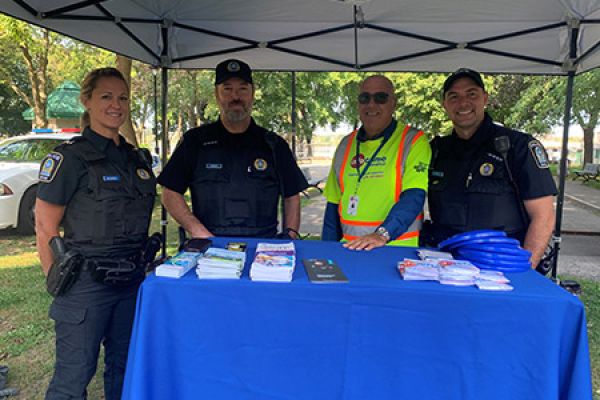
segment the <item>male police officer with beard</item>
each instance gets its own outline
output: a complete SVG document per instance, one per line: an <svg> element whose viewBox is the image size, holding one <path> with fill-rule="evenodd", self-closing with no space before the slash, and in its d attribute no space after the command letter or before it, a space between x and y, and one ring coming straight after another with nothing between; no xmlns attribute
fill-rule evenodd
<svg viewBox="0 0 600 400"><path fill-rule="evenodd" d="M163 186L162 201L168 211L181 226L195 238L205 238L215 236L272 237L277 236L277 208L280 194L284 199L283 235L296 238L300 223L300 192L308 186L306 179L297 165L287 144L281 137L257 125L251 117L255 90L250 67L242 61L232 59L221 62L216 68L215 93L221 116L217 122L194 128L185 133L181 144L177 147L157 181ZM185 201L183 195L189 187L191 193L192 211Z"/></svg>
<svg viewBox="0 0 600 400"><path fill-rule="evenodd" d="M481 229L498 229L519 240L524 248L532 252L531 262L534 269L539 263L553 231L554 219L553 197L558 192L549 170L549 162L542 144L529 135L497 125L485 111L488 98L480 73L463 67L448 77L443 85L443 106L453 123L453 131L451 135L436 138L431 142L432 156L430 167L428 199L432 223L423 230L421 244L431 246L459 232Z"/></svg>

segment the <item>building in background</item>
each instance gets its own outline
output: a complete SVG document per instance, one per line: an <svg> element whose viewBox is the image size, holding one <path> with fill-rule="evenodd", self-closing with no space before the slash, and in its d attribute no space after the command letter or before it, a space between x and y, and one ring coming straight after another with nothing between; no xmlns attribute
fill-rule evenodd
<svg viewBox="0 0 600 400"><path fill-rule="evenodd" d="M568 157L570 164L581 165L583 160L583 130L577 125L572 125L569 130L568 153ZM547 134L540 138L540 139L547 151L550 161L557 164L560 160L562 148L563 132L563 127L555 127L552 132ZM594 140L593 144L594 148L593 153L593 163L600 163L600 131L596 131L594 135Z"/></svg>
<svg viewBox="0 0 600 400"><path fill-rule="evenodd" d="M46 114L49 129L76 128L80 128L80 117L84 110L79 100L80 87L77 83L70 81L64 81L61 85L48 96ZM22 113L24 120L34 121L34 113L31 107ZM38 128L32 125L32 129Z"/></svg>

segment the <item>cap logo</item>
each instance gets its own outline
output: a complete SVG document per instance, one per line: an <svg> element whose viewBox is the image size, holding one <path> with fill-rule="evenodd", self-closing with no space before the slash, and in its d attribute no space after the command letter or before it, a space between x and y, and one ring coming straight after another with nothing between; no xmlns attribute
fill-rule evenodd
<svg viewBox="0 0 600 400"><path fill-rule="evenodd" d="M232 61L227 64L227 70L230 72L237 72L240 70L240 66L238 62L234 61Z"/></svg>

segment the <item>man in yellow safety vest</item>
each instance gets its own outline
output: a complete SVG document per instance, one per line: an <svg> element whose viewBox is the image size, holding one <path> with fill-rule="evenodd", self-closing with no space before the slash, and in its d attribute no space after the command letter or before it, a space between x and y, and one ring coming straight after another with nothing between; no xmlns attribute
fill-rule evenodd
<svg viewBox="0 0 600 400"><path fill-rule="evenodd" d="M366 78L361 84L358 99L358 109L362 126L342 139L336 150L325 189L327 201L321 240L345 241L344 247L355 250L367 250L386 245L417 246L428 182L428 168L431 156L431 149L423 132L408 125L404 126L396 121L393 115L397 102L392 82L381 74Z"/></svg>

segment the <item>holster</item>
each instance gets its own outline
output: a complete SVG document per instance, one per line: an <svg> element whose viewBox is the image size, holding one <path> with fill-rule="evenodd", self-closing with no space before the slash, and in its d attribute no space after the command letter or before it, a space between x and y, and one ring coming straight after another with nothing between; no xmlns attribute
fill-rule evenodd
<svg viewBox="0 0 600 400"><path fill-rule="evenodd" d="M164 241L163 236L159 233L155 232L148 238L143 249L142 250L140 256L140 262L142 265L143 270L147 273L151 272L155 269L156 265L160 264L163 260L157 260L161 262L157 262L156 257L161 248Z"/></svg>
<svg viewBox="0 0 600 400"><path fill-rule="evenodd" d="M127 286L139 283L144 280L146 273L152 270L155 264L155 258L162 245L162 235L155 233L147 239L145 244L139 253L123 259L105 258L89 258L85 260L85 265L91 272L92 278L98 282L112 286Z"/></svg>
<svg viewBox="0 0 600 400"><path fill-rule="evenodd" d="M73 251L67 251L61 237L55 236L50 241L50 247L54 255L54 260L47 276L46 281L47 289L48 293L55 297L63 295L69 290L77 279L81 270L83 263L83 256Z"/></svg>
<svg viewBox="0 0 600 400"><path fill-rule="evenodd" d="M141 282L145 277L145 272L143 267L138 264L139 256L135 255L126 259L98 258L85 259L85 266L89 269L94 280L101 283L111 286L129 286Z"/></svg>

